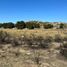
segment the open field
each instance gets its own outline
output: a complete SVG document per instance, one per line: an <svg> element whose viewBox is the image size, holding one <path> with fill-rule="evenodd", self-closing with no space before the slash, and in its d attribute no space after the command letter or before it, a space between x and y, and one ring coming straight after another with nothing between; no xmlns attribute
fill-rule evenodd
<svg viewBox="0 0 67 67"><path fill-rule="evenodd" d="M53 37L58 34L59 35L63 36L61 37L66 37L67 35L67 30L57 29L40 29L30 30L22 29L24 30L9 29L1 29L1 31L4 31L8 33L13 37L20 37L25 36L30 38L27 42L27 40L26 38L24 42L26 43L21 43L21 45L17 46L17 44L18 42L22 42L24 40L18 41L18 40L16 41L11 42L13 43L9 42L7 45L7 42L5 43L0 43L0 67L67 67L67 59L63 56L60 54L60 49L62 48L59 46L63 44L62 41L60 42L55 42L54 40L50 42L51 39L48 38L47 40L40 40L43 38L39 39L34 39L32 40L31 37L31 36L35 37L36 36L43 36L41 37L45 38L45 36L52 36L49 38ZM30 47L33 43L34 45L36 44L38 45L40 42L40 46L44 47L45 45L45 43L46 41L46 44L49 44L49 47L47 48L32 48ZM14 44L15 44L15 46L11 45ZM44 41L45 41L44 43L41 42ZM33 42L36 42L36 43L34 44ZM5 40L7 41L8 41L9 40ZM32 42L31 44L31 40ZM35 41L39 41L37 42ZM65 42L67 42L66 40Z"/></svg>
<svg viewBox="0 0 67 67"><path fill-rule="evenodd" d="M44 36L42 37L47 36L56 36L54 35L58 34L62 36L67 36L67 30L59 29L41 29L29 30L25 29L21 30L13 29L1 29L2 31L6 31L7 32L13 36L20 36L25 35L30 36L32 34L39 36Z"/></svg>
<svg viewBox="0 0 67 67"><path fill-rule="evenodd" d="M19 47L12 48L14 47L12 47L8 44L4 46L0 49L0 67L67 67L67 62L66 58L65 58L59 54L59 50L54 49L52 50L46 49L46 50L44 49L40 49L36 50L35 48L35 50L27 48ZM38 64L37 62L37 57L39 60Z"/></svg>

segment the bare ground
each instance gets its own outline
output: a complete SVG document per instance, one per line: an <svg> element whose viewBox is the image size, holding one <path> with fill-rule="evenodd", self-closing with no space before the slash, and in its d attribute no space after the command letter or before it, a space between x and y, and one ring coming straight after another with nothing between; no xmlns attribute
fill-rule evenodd
<svg viewBox="0 0 67 67"><path fill-rule="evenodd" d="M37 49L39 50L35 49L31 49L27 47L27 49L25 46L25 48L21 46L17 47L13 47L9 44L5 45L0 47L0 67L67 67L67 62L66 58L62 57L64 56L61 56L59 52L61 51L58 49L52 49L54 48L50 49ZM38 65L36 61L37 57L39 59L39 63Z"/></svg>

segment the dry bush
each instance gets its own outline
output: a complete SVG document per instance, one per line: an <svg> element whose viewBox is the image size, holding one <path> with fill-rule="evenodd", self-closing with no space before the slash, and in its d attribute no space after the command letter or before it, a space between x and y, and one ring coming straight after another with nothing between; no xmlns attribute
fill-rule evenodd
<svg viewBox="0 0 67 67"><path fill-rule="evenodd" d="M65 41L67 41L67 36L66 36L62 39Z"/></svg>
<svg viewBox="0 0 67 67"><path fill-rule="evenodd" d="M67 58L67 43L64 43L60 51L60 52L63 56Z"/></svg>
<svg viewBox="0 0 67 67"><path fill-rule="evenodd" d="M55 36L55 40L54 38L55 42L63 42L63 37L61 35L57 34Z"/></svg>
<svg viewBox="0 0 67 67"><path fill-rule="evenodd" d="M20 40L20 39L16 37L15 39L15 36L11 42L12 46L15 47L22 45L22 40Z"/></svg>
<svg viewBox="0 0 67 67"><path fill-rule="evenodd" d="M64 43L63 46L63 48L67 48L67 43Z"/></svg>
<svg viewBox="0 0 67 67"><path fill-rule="evenodd" d="M49 36L48 36L44 38L41 36L39 36L35 37L37 36L34 36L30 37L24 37L24 40L29 47L36 48L48 48L50 44L53 40L53 38Z"/></svg>
<svg viewBox="0 0 67 67"><path fill-rule="evenodd" d="M12 46L17 46L22 44L21 41L22 43L21 39L17 38L18 37L13 37L6 32L2 31L0 31L0 43L3 44L1 43L5 44L9 44L8 43L12 44Z"/></svg>
<svg viewBox="0 0 67 67"><path fill-rule="evenodd" d="M40 47L43 48L49 48L49 46L53 40L54 39L50 36L47 36L41 40L40 41Z"/></svg>
<svg viewBox="0 0 67 67"><path fill-rule="evenodd" d="M54 41L53 37L49 36L46 36L45 38L45 42L49 43Z"/></svg>
<svg viewBox="0 0 67 67"><path fill-rule="evenodd" d="M0 32L0 43L7 43L5 44L10 43L10 37L11 37L7 32L1 31Z"/></svg>
<svg viewBox="0 0 67 67"><path fill-rule="evenodd" d="M41 67L42 59L40 52L41 51L35 50L33 50L33 55L32 59L37 66L37 67Z"/></svg>

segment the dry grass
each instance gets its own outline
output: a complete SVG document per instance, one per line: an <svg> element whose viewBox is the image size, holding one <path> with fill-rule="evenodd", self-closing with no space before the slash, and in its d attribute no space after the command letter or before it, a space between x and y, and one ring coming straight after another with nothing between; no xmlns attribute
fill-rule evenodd
<svg viewBox="0 0 67 67"><path fill-rule="evenodd" d="M3 46L0 50L0 67L67 67L67 61L60 55L58 50L50 50L50 52L48 48L47 50L41 49L35 50L27 48L19 47L14 47L10 46L10 44ZM40 59L38 65L36 59L36 58Z"/></svg>
<svg viewBox="0 0 67 67"><path fill-rule="evenodd" d="M41 29L29 30L25 29L21 30L11 29L0 29L7 32L13 36L20 36L25 35L29 36L33 34L37 36L44 36L42 37L47 36L56 36L54 35L58 34L62 36L67 36L67 30L55 29Z"/></svg>
<svg viewBox="0 0 67 67"><path fill-rule="evenodd" d="M0 46L0 67L67 67L67 60L65 60L65 58L60 55L60 53L59 49L55 49L54 46L48 49L33 49L26 47L21 46L23 45L16 47L12 47L12 45L10 44L6 45L8 44ZM57 29L53 30L55 29L45 29L47 30L43 29L29 30L24 29L24 30L9 29L2 29L0 30L5 31L13 36L17 37L25 35L30 36L35 36L33 35L45 37L46 36L56 36L54 35L58 34L62 36L67 36L67 30L63 30Z"/></svg>

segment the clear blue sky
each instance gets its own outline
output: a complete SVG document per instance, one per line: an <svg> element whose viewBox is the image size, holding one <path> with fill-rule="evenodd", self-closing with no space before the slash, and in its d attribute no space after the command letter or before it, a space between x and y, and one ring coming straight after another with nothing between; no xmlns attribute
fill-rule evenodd
<svg viewBox="0 0 67 67"><path fill-rule="evenodd" d="M0 22L6 22L10 21L15 22L19 20L24 20L25 21L32 20L47 21L51 21L49 22L54 21L58 21L67 22L67 0L0 0Z"/></svg>

